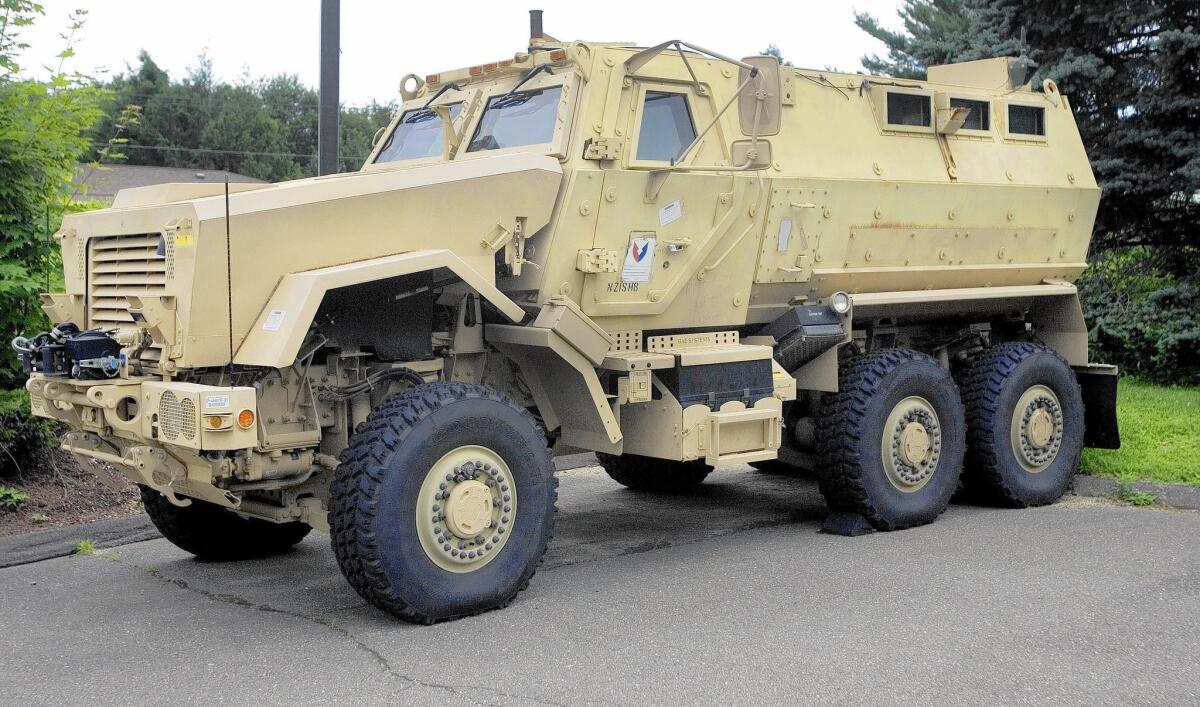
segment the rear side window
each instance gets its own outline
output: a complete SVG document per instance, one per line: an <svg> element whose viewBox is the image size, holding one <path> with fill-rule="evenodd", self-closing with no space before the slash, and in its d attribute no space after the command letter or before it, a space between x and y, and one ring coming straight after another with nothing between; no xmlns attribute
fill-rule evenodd
<svg viewBox="0 0 1200 707"><path fill-rule="evenodd" d="M442 121L431 108L421 108L404 112L394 131L388 136L375 161L381 163L439 156L442 152L443 128ZM450 117L453 122L461 112L463 104L459 102L450 105Z"/></svg>
<svg viewBox="0 0 1200 707"><path fill-rule="evenodd" d="M674 159L696 138L696 132L685 94L654 91L646 91L637 146L636 159L650 161L669 161Z"/></svg>
<svg viewBox="0 0 1200 707"><path fill-rule="evenodd" d="M950 98L950 108L965 108L970 111L962 127L964 129L985 131L990 130L990 104L986 101L956 98Z"/></svg>
<svg viewBox="0 0 1200 707"><path fill-rule="evenodd" d="M1013 134L1020 134L1045 136L1044 108L1035 106L1009 105L1008 110L1008 133Z"/></svg>
<svg viewBox="0 0 1200 707"><path fill-rule="evenodd" d="M931 101L929 96L916 94L887 92L887 122L894 125L928 127L932 126L931 115Z"/></svg>

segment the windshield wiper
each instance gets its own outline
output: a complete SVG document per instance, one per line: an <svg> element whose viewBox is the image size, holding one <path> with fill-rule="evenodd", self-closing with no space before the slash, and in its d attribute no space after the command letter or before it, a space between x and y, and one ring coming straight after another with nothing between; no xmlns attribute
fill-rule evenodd
<svg viewBox="0 0 1200 707"><path fill-rule="evenodd" d="M427 108L444 93L448 90L452 89L457 90L461 90L460 86L453 82L445 84L426 102L426 104L422 107Z"/></svg>
<svg viewBox="0 0 1200 707"><path fill-rule="evenodd" d="M542 64L532 69L524 75L518 83L508 92L502 96L502 99L512 95L523 85L539 73L544 71L549 74L553 74L552 69L550 64Z"/></svg>

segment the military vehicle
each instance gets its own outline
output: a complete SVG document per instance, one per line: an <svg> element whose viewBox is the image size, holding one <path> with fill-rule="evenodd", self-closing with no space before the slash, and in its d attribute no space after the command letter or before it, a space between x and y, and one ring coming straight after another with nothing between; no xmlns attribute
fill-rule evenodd
<svg viewBox="0 0 1200 707"><path fill-rule="evenodd" d="M1026 86L1021 62L1003 58L931 67L926 81L797 69L764 55L737 60L677 39L651 47L555 40L535 26L528 47L509 59L402 81L400 106L360 171L270 185L171 184L122 191L107 209L67 216L59 231L66 289L43 298L55 329L14 343L27 367L34 412L67 424L61 447L81 459L114 468L140 485L148 515L171 542L202 558L238 558L284 551L314 528L328 530L342 573L367 601L407 621L430 622L504 606L530 581L552 535L557 491L552 455L589 449L616 482L647 493L686 490L723 464L814 468L833 515L886 531L933 522L959 488L1004 505L1050 504L1068 489L1083 446L1115 446L1115 368L1088 363L1087 335L1074 280L1083 270L1099 194L1067 99L1051 81Z"/></svg>

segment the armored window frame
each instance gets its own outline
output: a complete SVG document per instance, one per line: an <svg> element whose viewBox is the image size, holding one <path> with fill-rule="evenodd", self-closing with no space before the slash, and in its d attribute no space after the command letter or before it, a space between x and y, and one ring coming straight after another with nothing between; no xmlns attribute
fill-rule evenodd
<svg viewBox="0 0 1200 707"><path fill-rule="evenodd" d="M935 135L935 115L934 92L917 86L887 85L871 85L870 90L870 97L879 128L885 134L908 134ZM916 96L926 101L927 111L926 115L927 123L919 125L914 125L890 122L889 107L889 98L893 95Z"/></svg>
<svg viewBox="0 0 1200 707"><path fill-rule="evenodd" d="M523 153L543 154L562 159L567 155L571 134L570 128L577 105L580 92L580 74L574 70L562 70L555 68L556 73L544 72L533 77L520 86L519 92L550 89L557 87L562 89L559 99L559 106L552 138L548 142L488 150L468 151L469 143L475 136L489 101L510 92L520 79L520 75L513 75L511 79L484 86L480 95L479 108L462 130L462 143L454 161L486 158L501 155Z"/></svg>
<svg viewBox="0 0 1200 707"><path fill-rule="evenodd" d="M1049 127L1049 114L1045 103L1039 101L1027 99L1023 100L1006 100L1001 114L1003 118L1003 136L1006 141L1013 142L1022 142L1032 144L1044 144L1048 141ZM1012 127L1012 111L1014 107L1021 109L1035 110L1040 112L1040 122L1041 133L1013 132Z"/></svg>
<svg viewBox="0 0 1200 707"><path fill-rule="evenodd" d="M629 138L624 149L626 168L660 170L669 162L660 160L638 160L637 153L645 105L645 95L650 92L661 93L684 94L693 130L697 132L710 121L716 110L712 103L712 89L706 85L704 94L697 94L694 82L660 76L636 79L635 90L626 92L629 98L623 98L621 106L625 114L631 116L625 130ZM727 139L723 128L718 124L710 134L685 157L682 164L709 164L729 159Z"/></svg>
<svg viewBox="0 0 1200 707"><path fill-rule="evenodd" d="M967 108L972 112L968 115L968 119L957 132L971 134L990 134L992 126L991 113L991 101L985 98L958 96L949 96L949 107L953 109L958 107ZM971 120L977 115L981 115L983 119L978 127L970 127ZM983 106L983 112L976 113L977 108Z"/></svg>
<svg viewBox="0 0 1200 707"><path fill-rule="evenodd" d="M647 86L643 90L638 92L638 104L633 143L631 147L632 161L645 164L660 164L669 163L671 159L651 159L638 156L642 146L643 132L647 115L646 110L647 103L651 100L651 94L667 97L679 97L683 99L683 103L690 129L690 136L679 147L680 152L694 141L697 134L697 130L693 107L688 91L682 90L672 90L663 87Z"/></svg>
<svg viewBox="0 0 1200 707"><path fill-rule="evenodd" d="M430 103L431 92L401 104L395 111L385 131L369 153L361 170L366 171L439 163L443 161L440 154L433 156L400 161L376 162L389 137L407 113L424 108ZM460 90L448 89L429 106L451 105L460 102L463 107L454 123L456 129L463 132L472 125L478 111L480 91L478 87L467 86ZM459 153L463 152L460 146ZM458 158L456 154L452 159Z"/></svg>

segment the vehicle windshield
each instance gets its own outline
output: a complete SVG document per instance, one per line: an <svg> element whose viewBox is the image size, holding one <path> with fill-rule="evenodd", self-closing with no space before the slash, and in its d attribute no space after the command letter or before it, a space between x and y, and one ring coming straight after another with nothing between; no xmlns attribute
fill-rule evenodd
<svg viewBox="0 0 1200 707"><path fill-rule="evenodd" d="M420 108L404 112L397 126L387 138L376 159L375 163L382 163L441 156L443 147L443 129L442 122L431 108ZM461 113L463 104L459 102L450 104L450 116L452 122Z"/></svg>
<svg viewBox="0 0 1200 707"><path fill-rule="evenodd" d="M473 152L547 143L553 139L558 105L561 92L561 86L521 92L492 97L489 101L467 150Z"/></svg>

